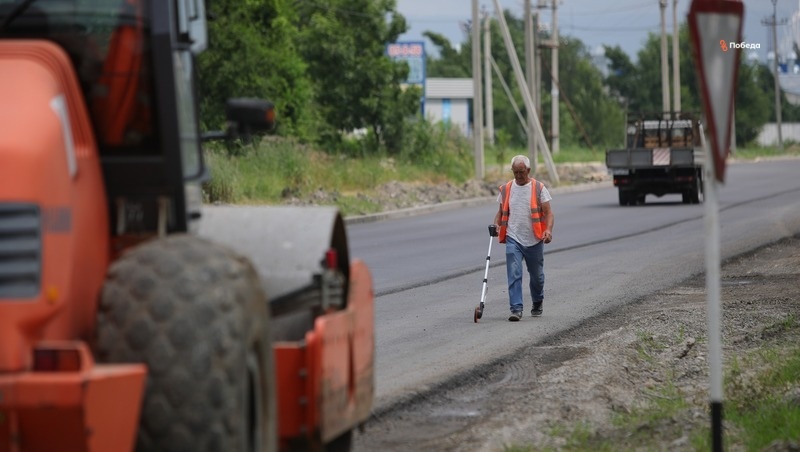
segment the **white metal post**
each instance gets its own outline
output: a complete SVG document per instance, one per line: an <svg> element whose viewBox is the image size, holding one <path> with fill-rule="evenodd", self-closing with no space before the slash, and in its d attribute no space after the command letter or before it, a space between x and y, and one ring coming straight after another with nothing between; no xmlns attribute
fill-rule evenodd
<svg viewBox="0 0 800 452"><path fill-rule="evenodd" d="M473 100L473 124L472 131L473 135L474 151L475 178L481 181L484 177L484 160L483 137L482 86L481 61L480 57L481 33L480 20L478 4L478 0L472 0L472 22L471 26L472 42Z"/></svg>
<svg viewBox="0 0 800 452"><path fill-rule="evenodd" d="M705 220L705 253L707 305L709 378L712 448L714 452L723 452L723 383L721 273L720 230L718 184L725 181L725 161L730 152L731 124L734 108L735 90L740 54L738 50L728 51L720 36L730 36L733 42L741 41L744 4L739 0L693 0L688 17L689 29L694 50L695 64L698 71L704 111L707 118L711 140L710 144L706 141L704 131L700 135L702 148L705 153L703 161Z"/></svg>
<svg viewBox="0 0 800 452"><path fill-rule="evenodd" d="M673 90L673 110L679 115L681 111L681 97L680 86L681 88L680 71L679 44L679 27L677 11L678 0L673 0L673 25L672 53Z"/></svg>
<svg viewBox="0 0 800 452"><path fill-rule="evenodd" d="M534 81L534 44L535 46L532 15L531 10L531 0L525 0L524 9L524 22L525 32L524 34L525 44L524 48L525 52L525 73L529 92L531 92L535 106ZM538 164L537 147L535 138L529 133L528 136L528 152L532 167L535 173ZM533 125L528 125L527 130L533 131ZM528 122L533 121L533 117L528 114Z"/></svg>
<svg viewBox="0 0 800 452"><path fill-rule="evenodd" d="M665 119L669 118L670 104L669 71L668 65L667 50L666 27L665 11L667 6L667 0L660 0L661 22L661 64L662 86L662 110Z"/></svg>
<svg viewBox="0 0 800 452"><path fill-rule="evenodd" d="M779 75L779 70L778 66L780 54L777 39L777 33L776 28L778 24L777 18L776 7L777 0L772 0L773 8L773 13L771 22L772 28L772 36L774 55L773 65L775 106L775 110L779 151L783 153L782 122L781 89L780 90Z"/></svg>
<svg viewBox="0 0 800 452"><path fill-rule="evenodd" d="M484 65L483 75L485 80L484 83L485 99L486 139L489 144L493 146L495 133L494 128L493 103L493 87L491 67L490 62L492 57L491 46L491 16L486 14L483 21L484 45L484 53L483 57Z"/></svg>
<svg viewBox="0 0 800 452"><path fill-rule="evenodd" d="M551 149L553 156L560 152L560 113L559 67L559 48L560 44L559 39L557 12L557 6L558 0L552 0L552 37L551 60L552 81L551 88L551 138L552 144Z"/></svg>
<svg viewBox="0 0 800 452"><path fill-rule="evenodd" d="M704 160L704 195L703 199L705 207L705 235L706 239L705 248L708 332L708 355L710 375L710 400L713 450L722 451L722 406L723 400L722 377L721 313L720 252L720 232L717 182L714 172L714 166L708 147L704 145L706 156Z"/></svg>

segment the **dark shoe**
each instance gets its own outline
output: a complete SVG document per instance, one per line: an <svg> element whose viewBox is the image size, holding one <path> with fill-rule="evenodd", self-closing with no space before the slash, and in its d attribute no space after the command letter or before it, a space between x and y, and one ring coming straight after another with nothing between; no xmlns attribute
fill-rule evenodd
<svg viewBox="0 0 800 452"><path fill-rule="evenodd" d="M522 312L520 311L516 311L518 312L512 312L508 319L510 321L514 322L519 321L522 317Z"/></svg>
<svg viewBox="0 0 800 452"><path fill-rule="evenodd" d="M536 317L541 316L543 312L543 302L535 302L531 311L531 316Z"/></svg>

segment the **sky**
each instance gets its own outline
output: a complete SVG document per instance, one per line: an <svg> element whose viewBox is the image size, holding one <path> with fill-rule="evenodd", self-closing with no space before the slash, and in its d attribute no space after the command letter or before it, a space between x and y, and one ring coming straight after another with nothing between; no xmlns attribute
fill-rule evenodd
<svg viewBox="0 0 800 452"><path fill-rule="evenodd" d="M558 0L558 17L559 33L580 39L590 50L605 45L619 45L635 62L638 51L643 47L649 32L660 34L660 13L659 0ZM471 19L472 0L397 0L397 9L407 20L410 29L399 40L424 40L422 33L428 30L442 34L447 37L454 46L463 42L465 38L459 24ZM771 19L773 14L773 0L744 0L745 7L744 42L760 44L759 59L764 60L772 47L771 28L762 24L763 20ZM800 35L800 18L793 28L792 21L793 14L799 9L800 0L776 0L776 16L779 23L785 18L786 24L777 27L781 55L791 51L792 35ZM501 7L510 10L518 17L522 16L524 1L520 0L500 0ZM678 0L678 23L684 23L692 0ZM666 15L667 32L671 35L673 0L669 0ZM550 25L552 18L551 8L540 9L540 21ZM479 4L494 15L494 0L479 0ZM531 0L532 4L542 3L550 5L552 0ZM425 48L430 52L433 47L429 41Z"/></svg>

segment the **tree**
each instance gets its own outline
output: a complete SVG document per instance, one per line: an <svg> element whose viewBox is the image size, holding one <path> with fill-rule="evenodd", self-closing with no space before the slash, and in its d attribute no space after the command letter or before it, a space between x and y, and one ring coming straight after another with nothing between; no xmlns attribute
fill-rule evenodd
<svg viewBox="0 0 800 452"><path fill-rule="evenodd" d="M441 34L429 31L426 31L422 34L427 38L438 48L439 58L433 58L429 56L426 59L426 70L427 76L434 77L459 78L471 77L471 56L453 48L449 40Z"/></svg>
<svg viewBox="0 0 800 452"><path fill-rule="evenodd" d="M560 109L565 112L561 116L562 142L568 145L606 146L620 143L622 135L624 116L622 108L618 100L607 94L601 72L594 64L588 48L577 38L565 37L561 39L559 51L559 76L558 90L560 94ZM550 87L552 83L550 66L545 59L542 65L545 78L550 78Z"/></svg>
<svg viewBox="0 0 800 452"><path fill-rule="evenodd" d="M604 46L604 51L605 57L608 63L608 74L605 81L613 97L617 98L620 104L624 105L626 109L635 110L641 109L638 103L641 96L637 89L639 84L638 81L639 77L637 68L631 61L629 56L619 45L612 47L608 46Z"/></svg>
<svg viewBox="0 0 800 452"><path fill-rule="evenodd" d="M650 33L643 47L637 54L637 62L632 68L628 66L626 71L632 71L632 76L619 81L628 85L627 91L632 95L629 105L629 111L636 114L651 114L663 111L662 96L661 38L660 34ZM700 101L697 78L687 25L685 23L680 27L678 36L680 49L679 60L680 70L681 112L700 114ZM667 45L667 69L669 80L667 88L670 101L670 110L674 109L673 101L674 97L671 66L673 61L672 52L672 45ZM616 82L609 76L608 84ZM670 34L667 40L671 40Z"/></svg>
<svg viewBox="0 0 800 452"><path fill-rule="evenodd" d="M761 129L774 113L773 103L764 86L767 82L772 83L772 75L766 67L757 63L751 63L743 61L740 66L736 91L735 120L736 143L749 143L757 137ZM768 93L772 93L771 84Z"/></svg>
<svg viewBox="0 0 800 452"><path fill-rule="evenodd" d="M227 98L248 96L269 99L275 102L280 133L305 138L313 138L312 117L312 84L306 73L306 66L295 44L299 33L291 20L293 12L285 0L254 0L243 2L236 0L215 0L209 3L209 14L213 19L209 21L209 47L198 59L200 102L202 124L205 129L218 129L224 124L224 106Z"/></svg>
<svg viewBox="0 0 800 452"><path fill-rule="evenodd" d="M315 101L327 127L321 131L327 143L336 144L343 133L366 127L378 146L383 146L391 152L397 152L402 146L405 120L419 109L419 92L415 90L402 90L401 83L408 74L407 65L391 61L385 53L386 44L394 42L407 28L404 18L396 12L394 0L331 0L325 4L306 2L296 4L298 26L302 31L299 37L299 48L308 66L308 74L316 82Z"/></svg>

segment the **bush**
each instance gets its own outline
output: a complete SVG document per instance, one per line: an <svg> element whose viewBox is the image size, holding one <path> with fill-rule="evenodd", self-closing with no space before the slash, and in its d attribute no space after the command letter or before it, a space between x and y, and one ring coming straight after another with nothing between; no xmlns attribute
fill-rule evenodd
<svg viewBox="0 0 800 452"><path fill-rule="evenodd" d="M416 120L409 123L409 132L399 156L401 161L425 167L436 172L442 173L445 178L460 182L469 179L472 173L474 161L471 150L471 143L462 135L458 129L443 123L432 123L426 120Z"/></svg>

